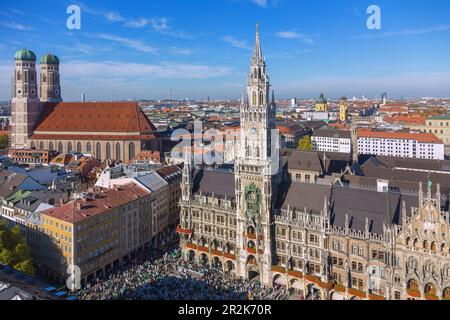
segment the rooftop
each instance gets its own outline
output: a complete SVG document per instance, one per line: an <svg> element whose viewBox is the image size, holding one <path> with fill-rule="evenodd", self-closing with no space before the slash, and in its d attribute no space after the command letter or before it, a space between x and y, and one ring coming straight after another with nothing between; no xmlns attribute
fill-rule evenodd
<svg viewBox="0 0 450 320"><path fill-rule="evenodd" d="M118 133L149 133L157 130L144 113L135 102L78 102L76 103L49 103L45 104L40 121L35 132L37 135L49 132L65 132L77 135L81 132Z"/></svg>
<svg viewBox="0 0 450 320"><path fill-rule="evenodd" d="M422 143L428 143L443 144L443 141L435 135L431 133L420 133L398 132L374 131L369 129L361 128L358 131L358 137L363 138L369 138L390 139L411 140L415 140Z"/></svg>
<svg viewBox="0 0 450 320"><path fill-rule="evenodd" d="M63 221L71 223L76 223L85 219L92 217L134 201L145 196L149 193L142 188L134 184L131 184L111 189L103 189L100 191L90 193L81 199L78 199L54 208L42 212L45 215Z"/></svg>

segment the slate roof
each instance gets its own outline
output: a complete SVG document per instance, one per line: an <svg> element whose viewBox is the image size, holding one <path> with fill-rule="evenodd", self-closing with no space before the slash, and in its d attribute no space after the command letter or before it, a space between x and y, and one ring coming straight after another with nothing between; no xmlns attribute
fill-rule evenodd
<svg viewBox="0 0 450 320"><path fill-rule="evenodd" d="M383 231L383 222L397 224L401 224L401 213L402 201L406 201L406 211L409 216L412 207L418 207L418 196L391 192L383 193L372 190L358 189L338 186L334 186L330 204L331 212L331 224L336 226L345 227L345 215L348 214L349 218L350 227L357 230L364 231L365 227L365 218L369 218L370 231L381 235Z"/></svg>
<svg viewBox="0 0 450 320"><path fill-rule="evenodd" d="M194 187L193 185L193 193L200 193L200 192L204 195L212 195L226 197L230 199L235 198L235 179L234 172L222 169L217 169L213 170L207 169L195 169L193 176Z"/></svg>

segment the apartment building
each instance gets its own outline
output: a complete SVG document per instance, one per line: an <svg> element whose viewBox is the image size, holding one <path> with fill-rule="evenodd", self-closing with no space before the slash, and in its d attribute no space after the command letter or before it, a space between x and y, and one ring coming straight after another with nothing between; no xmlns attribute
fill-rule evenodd
<svg viewBox="0 0 450 320"><path fill-rule="evenodd" d="M320 129L322 130L315 131L312 137L312 142L314 150L331 152L346 153L351 154L351 135L350 131L339 130L325 129Z"/></svg>
<svg viewBox="0 0 450 320"><path fill-rule="evenodd" d="M425 159L444 160L444 146L443 141L433 134L429 133L390 132L382 131L376 131L368 129L358 129L358 150L359 154L389 156Z"/></svg>
<svg viewBox="0 0 450 320"><path fill-rule="evenodd" d="M45 211L42 214L43 246L47 249L42 251L43 261L42 270L47 277L58 282L64 282L70 275L67 269L73 265L80 267L82 285L102 277L118 267L124 262L132 258L150 242L152 222L150 202L150 192L136 184L132 183L124 186L116 186L111 189L97 189L82 195L78 199Z"/></svg>

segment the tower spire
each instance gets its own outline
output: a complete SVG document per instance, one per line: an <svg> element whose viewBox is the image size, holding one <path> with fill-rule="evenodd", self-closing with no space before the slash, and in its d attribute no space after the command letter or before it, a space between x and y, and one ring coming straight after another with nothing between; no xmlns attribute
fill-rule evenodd
<svg viewBox="0 0 450 320"><path fill-rule="evenodd" d="M255 46L254 50L253 59L254 61L258 61L263 59L263 56L261 47L260 36L259 23L257 23L256 26L256 35Z"/></svg>

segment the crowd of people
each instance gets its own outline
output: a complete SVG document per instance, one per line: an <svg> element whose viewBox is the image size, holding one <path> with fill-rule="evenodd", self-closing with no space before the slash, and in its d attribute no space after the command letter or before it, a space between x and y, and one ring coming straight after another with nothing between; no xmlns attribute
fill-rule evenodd
<svg viewBox="0 0 450 320"><path fill-rule="evenodd" d="M109 278L98 282L78 292L79 299L88 300L215 300L242 300L279 299L284 298L283 292L262 286L258 281L250 281L235 277L234 274L224 272L215 268L202 266L186 262L179 257L179 251L171 254L165 254L163 258L157 259L149 259L142 263L131 263L118 272L109 276Z"/></svg>

